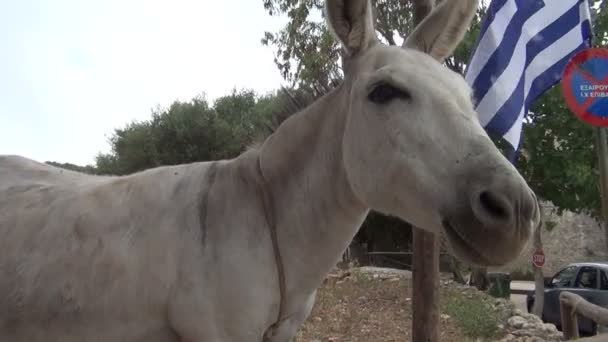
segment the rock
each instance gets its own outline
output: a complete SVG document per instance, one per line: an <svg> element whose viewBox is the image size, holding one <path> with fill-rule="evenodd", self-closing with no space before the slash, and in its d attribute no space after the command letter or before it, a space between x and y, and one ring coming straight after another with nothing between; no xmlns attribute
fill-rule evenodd
<svg viewBox="0 0 608 342"><path fill-rule="evenodd" d="M378 276L374 278L380 277L385 278L389 278L397 276L402 277L407 279L411 279L412 275L411 271L390 268L374 267L368 266L364 266L357 269L360 273L371 273Z"/></svg>
<svg viewBox="0 0 608 342"><path fill-rule="evenodd" d="M509 318L507 322L509 326L519 329L523 327L523 325L527 323L526 319L520 316L511 316L513 317Z"/></svg>
<svg viewBox="0 0 608 342"><path fill-rule="evenodd" d="M545 342L545 340L539 337L535 336L531 337L526 337L524 340L524 342Z"/></svg>
<svg viewBox="0 0 608 342"><path fill-rule="evenodd" d="M516 341L517 337L511 334L507 334L504 338L499 341L500 342L512 342Z"/></svg>
<svg viewBox="0 0 608 342"><path fill-rule="evenodd" d="M551 323L545 323L547 324L543 324L543 331L547 333L558 333L558 331L555 325Z"/></svg>
<svg viewBox="0 0 608 342"><path fill-rule="evenodd" d="M526 320L530 321L530 322L542 324L543 323L541 319L537 316L533 314L527 313L523 313L521 316L525 318L526 318Z"/></svg>
<svg viewBox="0 0 608 342"><path fill-rule="evenodd" d="M519 310L514 310L514 315L507 320L507 325L505 329L509 333L500 342L555 342L563 340L563 334L556 329L555 325L551 324L546 324L542 322L539 317L528 313L524 313Z"/></svg>
<svg viewBox="0 0 608 342"><path fill-rule="evenodd" d="M534 332L533 330L525 329L518 329L518 330L511 331L513 335L524 337L530 336L534 336Z"/></svg>

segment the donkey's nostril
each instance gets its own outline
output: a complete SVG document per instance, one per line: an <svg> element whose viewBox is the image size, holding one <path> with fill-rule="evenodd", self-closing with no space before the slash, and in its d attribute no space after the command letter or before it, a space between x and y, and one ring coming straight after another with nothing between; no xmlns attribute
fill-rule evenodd
<svg viewBox="0 0 608 342"><path fill-rule="evenodd" d="M504 199L488 191L480 192L479 201L483 210L491 217L496 220L508 220L510 215L509 214L509 206Z"/></svg>

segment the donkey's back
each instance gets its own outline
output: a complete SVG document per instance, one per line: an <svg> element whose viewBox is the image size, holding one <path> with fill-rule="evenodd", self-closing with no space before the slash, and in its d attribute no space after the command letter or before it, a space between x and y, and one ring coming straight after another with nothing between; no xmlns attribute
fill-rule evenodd
<svg viewBox="0 0 608 342"><path fill-rule="evenodd" d="M44 184L49 185L70 185L86 183L95 180L100 180L108 177L97 177L65 169L58 168L51 165L40 163L20 156L12 155L7 156L0 156L0 191L4 192L11 188L15 191L19 187L35 187L36 184L40 185Z"/></svg>
<svg viewBox="0 0 608 342"><path fill-rule="evenodd" d="M179 234L175 233L176 227L192 226L183 211L193 207L196 187L191 184L198 177L187 177L188 173L201 172L201 168L187 165L154 169L130 176L94 176L58 168L16 156L0 156L0 283L0 341L170 341L176 338L166 319L169 294L178 272Z"/></svg>
<svg viewBox="0 0 608 342"><path fill-rule="evenodd" d="M127 176L94 176L61 169L16 156L0 157L0 327L0 341L88 341L166 341L193 340L190 336L199 336L205 341L257 341L272 322L272 310L278 303L275 275L276 267L261 204L258 199L257 152L251 151L231 161L203 162L154 168Z"/></svg>

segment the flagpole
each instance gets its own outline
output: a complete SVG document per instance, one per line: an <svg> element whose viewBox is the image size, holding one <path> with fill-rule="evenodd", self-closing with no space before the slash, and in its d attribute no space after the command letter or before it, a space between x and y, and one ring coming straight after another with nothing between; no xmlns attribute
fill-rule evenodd
<svg viewBox="0 0 608 342"><path fill-rule="evenodd" d="M606 224L608 221L608 132L606 127L598 127L596 130L596 144L598 156L600 183L600 188L602 216L604 220L604 231L606 239L606 243L608 248L608 230Z"/></svg>

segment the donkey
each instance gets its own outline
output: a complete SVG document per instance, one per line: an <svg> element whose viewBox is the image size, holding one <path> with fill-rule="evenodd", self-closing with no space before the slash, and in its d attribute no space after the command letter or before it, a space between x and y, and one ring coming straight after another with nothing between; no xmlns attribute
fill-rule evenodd
<svg viewBox="0 0 608 342"><path fill-rule="evenodd" d="M284 122L266 141L233 159L154 168L126 176L93 176L59 169L17 156L0 157L0 341L95 341L286 342L292 338L313 307L316 290L347 247L370 209L394 215L430 232L445 234L455 254L464 261L485 266L506 264L520 253L540 219L536 197L516 169L503 157L482 128L472 106L470 90L462 77L441 65L463 38L477 5L477 0L446 0L432 10L400 47L383 45L375 36L370 0L326 0L327 23L348 55L349 66L339 86Z"/></svg>

